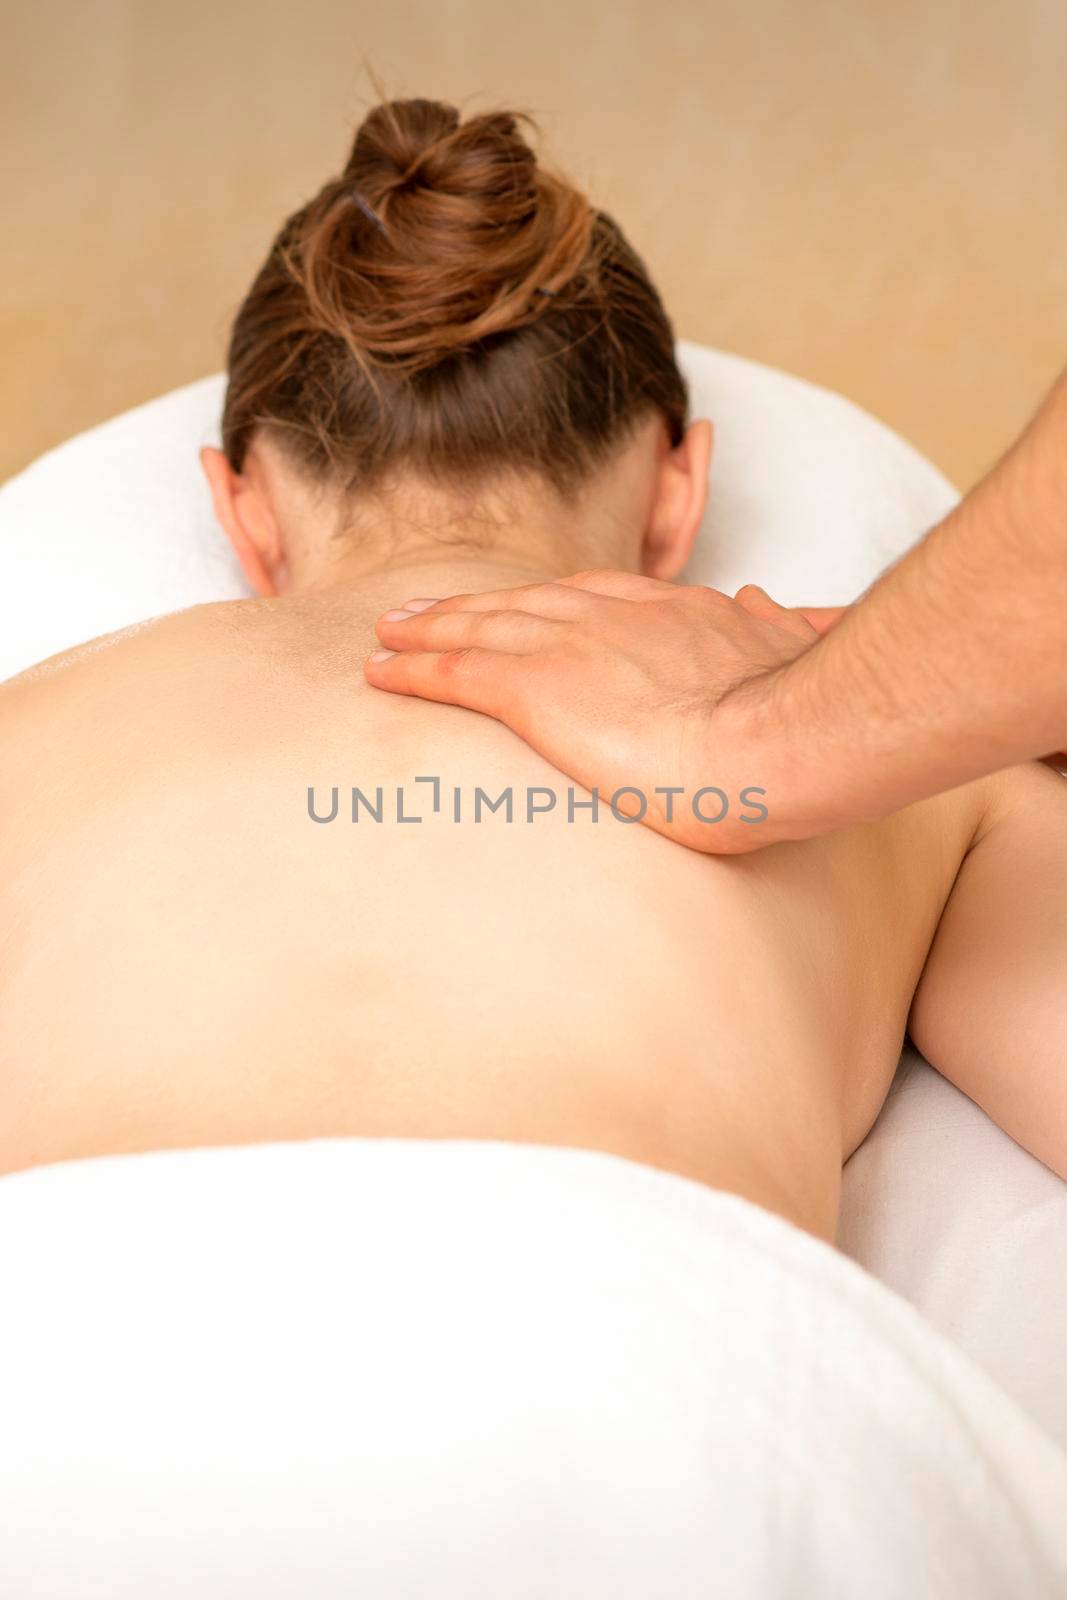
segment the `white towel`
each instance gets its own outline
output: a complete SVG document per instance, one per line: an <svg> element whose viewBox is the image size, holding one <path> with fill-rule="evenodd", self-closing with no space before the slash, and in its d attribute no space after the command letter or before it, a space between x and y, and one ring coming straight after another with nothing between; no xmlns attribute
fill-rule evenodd
<svg viewBox="0 0 1067 1600"><path fill-rule="evenodd" d="M840 1254L745 1201L608 1154L497 1143L343 1139L74 1162L0 1180L0 1594L15 1600L298 1600L415 1600L684 1600L721 1595L733 1600L1046 1600L1067 1592L1067 1460L1009 1400L905 1303Z"/></svg>

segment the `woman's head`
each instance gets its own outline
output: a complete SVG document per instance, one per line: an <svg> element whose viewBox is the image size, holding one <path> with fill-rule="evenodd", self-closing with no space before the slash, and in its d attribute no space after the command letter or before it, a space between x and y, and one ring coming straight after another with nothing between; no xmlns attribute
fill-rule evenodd
<svg viewBox="0 0 1067 1600"><path fill-rule="evenodd" d="M658 487L667 487L676 521L684 498L678 482L658 485L659 470L700 478L699 521L710 440L686 427L687 389L675 359L672 328L643 265L612 220L536 159L516 114L495 111L462 120L454 107L426 100L382 102L361 123L344 171L284 223L236 316L230 341L221 451L203 453L217 506L244 487L269 503L244 510L272 512L281 544L297 534L283 525L313 507L324 539L339 532L353 538L418 492L422 503L520 508L526 499L577 517L593 514L620 475L649 501L639 514L657 517ZM586 564L590 551L576 523L572 568ZM485 549L485 518L450 518L450 528L480 524Z"/></svg>

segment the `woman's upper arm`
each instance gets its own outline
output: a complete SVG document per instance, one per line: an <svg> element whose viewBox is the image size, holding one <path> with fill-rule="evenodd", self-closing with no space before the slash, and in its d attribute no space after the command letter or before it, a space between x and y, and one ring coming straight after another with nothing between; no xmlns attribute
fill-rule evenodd
<svg viewBox="0 0 1067 1600"><path fill-rule="evenodd" d="M962 865L943 913L912 1006L909 1028L914 1043L935 1067L986 1110L1006 1132L1062 1176L1067 1177L1067 780L1043 765L1034 763L1008 770L993 780L991 809Z"/></svg>

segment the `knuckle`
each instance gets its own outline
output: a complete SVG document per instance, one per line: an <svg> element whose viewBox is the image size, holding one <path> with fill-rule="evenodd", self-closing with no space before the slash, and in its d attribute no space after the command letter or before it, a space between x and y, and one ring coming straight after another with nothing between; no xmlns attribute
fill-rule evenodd
<svg viewBox="0 0 1067 1600"><path fill-rule="evenodd" d="M727 607L730 603L729 598L719 590L709 585L693 585L686 592L693 601L703 606Z"/></svg>
<svg viewBox="0 0 1067 1600"><path fill-rule="evenodd" d="M495 643L499 645L519 642L526 636L531 623L530 615L517 611L488 613L487 617L493 619L485 624L485 643L490 644Z"/></svg>
<svg viewBox="0 0 1067 1600"><path fill-rule="evenodd" d="M464 605L471 597L469 593L458 593L439 600L425 612L418 614L430 621L444 614L463 609Z"/></svg>
<svg viewBox="0 0 1067 1600"><path fill-rule="evenodd" d="M473 613L464 630L466 637L472 641L490 645L495 641L514 635L524 619L518 611L506 609L495 609Z"/></svg>
<svg viewBox="0 0 1067 1600"><path fill-rule="evenodd" d="M555 582L544 586L543 592L545 603L542 615L558 619L579 617L587 612L594 598L589 592L586 585L574 585L567 583Z"/></svg>
<svg viewBox="0 0 1067 1600"><path fill-rule="evenodd" d="M440 655L438 663L438 670L441 677L447 680L460 676L470 668L473 652L470 646L447 650Z"/></svg>

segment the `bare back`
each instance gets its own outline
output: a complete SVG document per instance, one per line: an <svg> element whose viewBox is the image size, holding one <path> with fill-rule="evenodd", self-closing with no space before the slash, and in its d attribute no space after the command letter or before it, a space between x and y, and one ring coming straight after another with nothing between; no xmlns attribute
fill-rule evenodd
<svg viewBox="0 0 1067 1600"><path fill-rule="evenodd" d="M462 710L380 694L357 671L381 600L370 592L359 615L325 597L200 607L70 654L0 688L0 1171L105 1152L335 1135L495 1138L605 1148L739 1192L831 1236L842 1162L865 1135L889 1087L922 965L981 808L974 787L913 807L881 824L736 858L701 857L609 812L567 811L568 780L497 723ZM473 815L476 789L494 801L510 788L513 807ZM558 796L552 811L526 811L531 788Z"/></svg>

